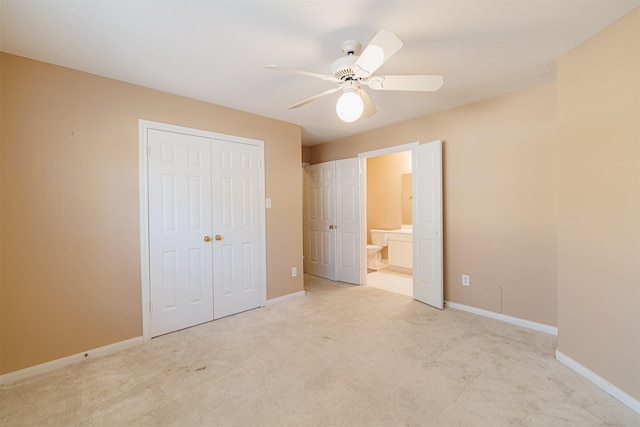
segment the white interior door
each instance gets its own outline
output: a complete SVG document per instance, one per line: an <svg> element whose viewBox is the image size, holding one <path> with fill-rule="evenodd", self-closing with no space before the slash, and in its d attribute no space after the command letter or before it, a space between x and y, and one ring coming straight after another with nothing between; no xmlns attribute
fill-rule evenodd
<svg viewBox="0 0 640 427"><path fill-rule="evenodd" d="M156 336L212 320L213 316L212 273L211 261L213 245L204 241L204 236L211 234L211 167L210 142L208 138L148 129L149 231L151 336Z"/></svg>
<svg viewBox="0 0 640 427"><path fill-rule="evenodd" d="M360 202L359 197L360 177L359 158L349 159L335 161L336 193L335 201L336 209L336 226L334 230L336 238L335 280L356 284L361 284L361 266L360 253L361 249L360 236Z"/></svg>
<svg viewBox="0 0 640 427"><path fill-rule="evenodd" d="M307 273L335 281L335 233L336 219L335 196L335 162L331 161L306 167L305 199L305 222L306 226L305 245L305 264Z"/></svg>
<svg viewBox="0 0 640 427"><path fill-rule="evenodd" d="M413 297L417 300L441 309L443 308L443 236L442 213L442 146L441 141L436 141L421 145L412 149L413 225Z"/></svg>
<svg viewBox="0 0 640 427"><path fill-rule="evenodd" d="M262 252L260 218L260 176L261 172L259 147L253 145L214 140L212 150L213 166L212 170L214 210L213 215L213 225L214 305L214 315L216 319L260 306L263 280L261 276L261 262Z"/></svg>

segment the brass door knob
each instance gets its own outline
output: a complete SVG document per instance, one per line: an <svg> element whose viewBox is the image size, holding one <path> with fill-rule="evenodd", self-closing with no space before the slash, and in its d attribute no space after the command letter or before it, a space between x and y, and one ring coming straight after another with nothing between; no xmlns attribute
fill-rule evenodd
<svg viewBox="0 0 640 427"><path fill-rule="evenodd" d="M211 241L211 237L209 236L204 236L204 240L205 242L209 242Z"/></svg>
<svg viewBox="0 0 640 427"><path fill-rule="evenodd" d="M215 236L215 240L219 241L222 240L222 236L218 234L218 235Z"/></svg>
<svg viewBox="0 0 640 427"><path fill-rule="evenodd" d="M329 225L329 229L333 229L336 228L334 225Z"/></svg>

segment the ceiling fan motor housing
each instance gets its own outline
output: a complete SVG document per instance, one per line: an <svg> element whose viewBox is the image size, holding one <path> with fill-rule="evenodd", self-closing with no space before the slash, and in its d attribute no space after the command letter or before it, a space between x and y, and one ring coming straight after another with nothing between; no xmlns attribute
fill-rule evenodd
<svg viewBox="0 0 640 427"><path fill-rule="evenodd" d="M353 66L360 56L352 54L346 56L341 57L334 61L331 65L330 71L332 76L341 80L346 80L355 77L355 72Z"/></svg>
<svg viewBox="0 0 640 427"><path fill-rule="evenodd" d="M343 81L353 79L355 76L355 72L353 66L356 62L358 60L361 49L361 45L358 41L352 40L342 41L341 50L345 55L345 56L339 58L332 63L330 70L332 76Z"/></svg>

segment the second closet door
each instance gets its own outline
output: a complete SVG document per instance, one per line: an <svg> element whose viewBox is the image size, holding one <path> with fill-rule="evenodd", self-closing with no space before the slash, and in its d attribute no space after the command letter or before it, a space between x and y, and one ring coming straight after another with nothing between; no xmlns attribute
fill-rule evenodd
<svg viewBox="0 0 640 427"><path fill-rule="evenodd" d="M214 318L219 318L260 306L263 279L261 275L261 259L262 253L260 219L260 167L259 148L254 145L215 140L212 145L213 219L214 300Z"/></svg>

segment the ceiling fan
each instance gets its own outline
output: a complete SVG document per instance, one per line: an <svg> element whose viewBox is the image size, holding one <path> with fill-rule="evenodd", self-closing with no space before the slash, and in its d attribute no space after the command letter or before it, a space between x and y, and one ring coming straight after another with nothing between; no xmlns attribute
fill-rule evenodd
<svg viewBox="0 0 640 427"><path fill-rule="evenodd" d="M332 82L337 86L292 105L287 109L295 109L328 95L343 91L336 105L336 111L341 120L352 123L362 117L368 117L376 113L376 108L362 86L367 86L373 90L418 91L428 92L437 91L442 85L444 81L443 76L437 75L372 75L376 70L402 47L403 43L395 33L382 29L375 36L359 56L361 46L359 42L352 40L342 42L342 52L346 55L334 61L331 65L329 75L325 75L306 71L271 65L266 66L267 69L320 78Z"/></svg>

